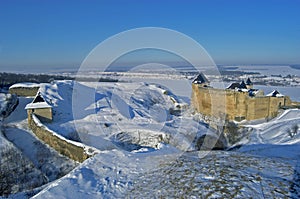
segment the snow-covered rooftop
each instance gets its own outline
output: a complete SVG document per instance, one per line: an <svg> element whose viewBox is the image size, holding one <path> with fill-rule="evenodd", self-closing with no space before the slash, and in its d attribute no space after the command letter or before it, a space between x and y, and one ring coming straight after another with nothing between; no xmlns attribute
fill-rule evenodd
<svg viewBox="0 0 300 199"><path fill-rule="evenodd" d="M226 88L229 89L235 89L239 87L240 85L240 83L232 83L231 85Z"/></svg>
<svg viewBox="0 0 300 199"><path fill-rule="evenodd" d="M193 81L194 84L198 84L209 83L208 79L207 79L203 73L201 72Z"/></svg>
<svg viewBox="0 0 300 199"><path fill-rule="evenodd" d="M26 88L35 88L40 87L40 84L34 83L24 82L26 83L18 83L11 86L10 87L9 89L16 88L21 88L19 87Z"/></svg>
<svg viewBox="0 0 300 199"><path fill-rule="evenodd" d="M26 105L25 109L29 109L44 108L50 108L52 107L47 101L41 92L38 92L37 94L31 103Z"/></svg>
<svg viewBox="0 0 300 199"><path fill-rule="evenodd" d="M25 109L30 109L45 108L49 108L53 107L46 102L37 102L35 103L31 103L26 105Z"/></svg>
<svg viewBox="0 0 300 199"><path fill-rule="evenodd" d="M280 93L278 92L280 91L275 90L270 93L266 95L268 96L275 97L283 97L285 96Z"/></svg>

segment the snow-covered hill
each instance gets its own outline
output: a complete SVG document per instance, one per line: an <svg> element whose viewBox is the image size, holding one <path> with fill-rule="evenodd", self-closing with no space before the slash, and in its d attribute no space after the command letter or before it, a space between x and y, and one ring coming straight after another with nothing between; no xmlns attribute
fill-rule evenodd
<svg viewBox="0 0 300 199"><path fill-rule="evenodd" d="M192 152L178 155L174 150L172 154L169 148L164 153L158 154L152 153L140 154L114 150L101 153L85 162L68 175L49 186L33 198L148 198L158 198L162 197L179 198L185 197L192 198L214 198L218 197L225 198L277 198L292 197L297 198L299 193L299 170L295 170L295 165L280 159L275 160L271 158L253 156L236 152L214 151L203 156L202 152Z"/></svg>
<svg viewBox="0 0 300 199"><path fill-rule="evenodd" d="M66 176L53 183L38 194L35 198L49 198L53 197L70 198L148 198L169 196L177 198L184 197L196 198L203 197L219 197L230 198L237 197L270 198L299 197L300 191L299 183L300 175L299 151L300 141L299 133L300 111L296 109L286 111L276 118L268 122L257 125L253 124L246 127L252 129L252 133L240 142L241 146L228 151L214 151L186 152L193 150L193 141L204 134L214 134L205 125L194 121L189 111L185 111L177 115L171 115L169 109L183 102L167 90L158 85L141 83L91 83L79 84L72 89L74 82L57 82L56 84L44 89L44 93L50 98L54 98L55 110L54 122L48 126L71 137L75 135L83 142L96 147L103 152L86 161ZM79 114L73 115L71 103L75 104ZM91 93L94 98L88 99ZM73 98L69 96L73 93Z"/></svg>
<svg viewBox="0 0 300 199"><path fill-rule="evenodd" d="M299 109L287 110L271 121L260 124L248 123L245 127L252 129L251 133L230 150L226 151L195 151L198 138L208 134L211 139L219 137L204 124L194 119L191 111L186 107L185 100L173 93L169 89L157 84L137 83L82 83L71 81L58 81L41 87L41 93L53 106L53 122L46 125L51 129L68 138L80 141L88 145L98 148L101 152L78 166L67 175L49 184L33 198L154 198L165 197L178 198L182 197L195 198L207 197L212 198L280 198L289 197L296 198L300 197L300 138L299 133L300 113ZM15 129L9 133L12 128L25 129L26 113L18 109L5 121L10 125L7 129L9 139L14 140L26 153L26 148L20 139L27 134L18 135ZM31 100L22 98L18 107L24 106Z"/></svg>
<svg viewBox="0 0 300 199"><path fill-rule="evenodd" d="M70 81L60 81L53 84L42 87L41 91L48 101L52 101L53 107L54 118L53 122L46 125L51 129L70 139L77 140L101 150L107 150L121 148L128 151L137 150L141 148L152 150L159 149L160 144L170 144L177 148L185 150L190 147L195 138L200 136L210 131L205 125L199 125L185 109L188 107L186 103L175 95L169 90L157 84L135 83L81 83Z"/></svg>
<svg viewBox="0 0 300 199"><path fill-rule="evenodd" d="M277 117L270 121L265 123L253 125L247 125L248 128L253 128L253 132L251 133L249 137L243 139L239 144L241 144L239 151L256 155L271 157L275 157L294 160L292 161L300 160L300 109L293 109L291 110L287 110Z"/></svg>
<svg viewBox="0 0 300 199"><path fill-rule="evenodd" d="M40 191L42 185L55 180L70 172L77 164L73 161L59 154L54 150L44 144L32 133L27 124L27 113L25 109L26 104L31 102L33 98L26 98L20 97L18 105L12 113L0 123L0 196L6 196L12 193L11 197L16 198L26 198ZM6 103L4 104L8 105L10 104Z"/></svg>
<svg viewBox="0 0 300 199"><path fill-rule="evenodd" d="M38 187L46 183L47 181L46 177L42 173L42 172L38 170L30 160L22 155L22 152L11 143L5 139L2 132L0 128L0 196L5 196L27 190L33 190L33 188Z"/></svg>

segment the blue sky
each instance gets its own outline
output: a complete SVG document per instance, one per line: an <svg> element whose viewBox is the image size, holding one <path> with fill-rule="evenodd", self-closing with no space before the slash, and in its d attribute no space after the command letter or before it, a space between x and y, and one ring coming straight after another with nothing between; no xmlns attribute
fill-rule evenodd
<svg viewBox="0 0 300 199"><path fill-rule="evenodd" d="M110 0L104 1L80 1L30 0L26 1L0 0L0 71L13 68L24 67L30 68L39 67L54 69L62 67L68 68L78 68L83 60L92 49L102 41L115 34L129 29L141 27L161 27L173 29L183 33L191 37L201 44L218 64L300 64L300 0L274 0L270 1L254 0L220 0L178 1L174 0L158 1L143 0L121 1Z"/></svg>

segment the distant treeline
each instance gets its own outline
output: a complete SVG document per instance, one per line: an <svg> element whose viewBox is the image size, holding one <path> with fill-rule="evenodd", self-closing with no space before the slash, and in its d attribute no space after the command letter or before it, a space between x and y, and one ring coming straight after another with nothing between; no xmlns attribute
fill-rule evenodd
<svg viewBox="0 0 300 199"><path fill-rule="evenodd" d="M55 80L75 80L75 78L73 77L58 75L37 74L24 74L8 73L2 72L4 73L0 73L0 88L7 88L14 84L23 82L42 83L49 83ZM100 82L116 82L118 81L114 79L104 78L91 78L79 77L81 78L76 78L77 81Z"/></svg>
<svg viewBox="0 0 300 199"><path fill-rule="evenodd" d="M70 80L74 79L72 77L68 77L57 75L53 76L55 75L37 74L24 74L6 73L0 73L0 85L3 89L3 87L8 87L14 84L23 82L42 83L49 83L54 80Z"/></svg>

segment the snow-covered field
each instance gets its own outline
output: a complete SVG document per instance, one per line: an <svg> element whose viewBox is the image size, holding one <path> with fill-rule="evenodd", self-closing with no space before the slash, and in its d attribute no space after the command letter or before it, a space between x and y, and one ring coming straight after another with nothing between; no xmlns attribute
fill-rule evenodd
<svg viewBox="0 0 300 199"><path fill-rule="evenodd" d="M34 198L179 198L300 198L300 110L296 109L283 111L279 116L267 122L257 121L245 123L245 127L252 130L242 139L228 150L220 151L198 151L194 141L206 134L213 138L218 136L206 124L200 123L193 117L192 112L187 106L190 97L189 82L183 79L177 80L170 78L165 79L153 78L146 79L135 77L133 82L105 83L88 83L69 81L60 81L44 85L41 90L45 98L53 104L54 119L52 123L47 124L48 128L70 139L76 140L99 149L100 153L79 165L67 175L46 185ZM5 120L6 124L7 137L26 153L26 145L20 141L24 134L13 129L9 133L11 128L26 129L24 111L22 116L22 109L17 109L10 117ZM295 85L292 92L282 86L279 90L284 94L291 94L294 101L300 98ZM237 68L254 72L256 69L270 75L276 71L271 68L272 72L256 67L252 68L248 66ZM284 67L287 71L285 75L299 70ZM1 143L6 143L7 139L0 139ZM20 103L27 103L26 99L22 99ZM271 91L275 89L268 87L264 87Z"/></svg>
<svg viewBox="0 0 300 199"><path fill-rule="evenodd" d="M77 131L80 141L104 151L85 162L68 175L48 187L36 196L37 198L52 197L84 197L89 198L102 197L106 198L127 197L147 198L168 196L173 197L189 196L194 198L203 197L253 197L257 198L272 197L296 197L299 192L299 139L298 129L300 110L288 110L274 120L258 125L252 125L248 124L247 128L253 128L252 133L238 144L242 144L241 148L235 147L231 151L189 152L193 150L193 140L201 134L210 133L206 126L198 123L190 116L190 112L186 110L179 115L171 115L169 109L184 102L167 89L156 84L136 83L77 83L74 90L70 89L74 82L59 82L44 89L47 96L53 95L56 106L55 113L57 119L48 127L59 132L70 133L63 135L71 137ZM78 112L72 115L71 101ZM90 100L89 96L94 96Z"/></svg>
<svg viewBox="0 0 300 199"><path fill-rule="evenodd" d="M232 66L237 68L233 70L249 72L257 72L261 74L261 75L265 75L269 76L274 75L279 75L284 76L291 75L295 75L299 77L300 77L300 70L295 68L293 68L288 65L243 65L239 66ZM225 68L228 67L233 67L231 66L225 66Z"/></svg>
<svg viewBox="0 0 300 199"><path fill-rule="evenodd" d="M112 198L127 197L132 198L179 197L200 198L198 197L251 198L282 198L286 197L299 198L300 188L299 184L300 174L299 154L300 146L299 130L292 133L295 124L299 124L299 110L291 110L285 112L279 117L267 123L248 126L254 129L252 134L241 142L242 147L233 149L229 151L191 152L183 152L168 145L164 145L158 150L150 152L146 150L142 153L130 152L115 149L105 151L88 160L62 179L48 187L38 194L35 198L56 197Z"/></svg>
<svg viewBox="0 0 300 199"><path fill-rule="evenodd" d="M199 125L198 122L194 121L192 116L184 112L188 106L185 101L179 98L166 88L156 84L139 83L81 83L70 81L60 81L55 84L46 86L42 89L46 99L51 98L53 103L54 121L47 125L51 129L70 139L79 140L85 144L95 147L102 150L121 148L128 151L137 150L158 150L161 143L169 143L178 148L188 148L195 137L208 131L207 127Z"/></svg>

